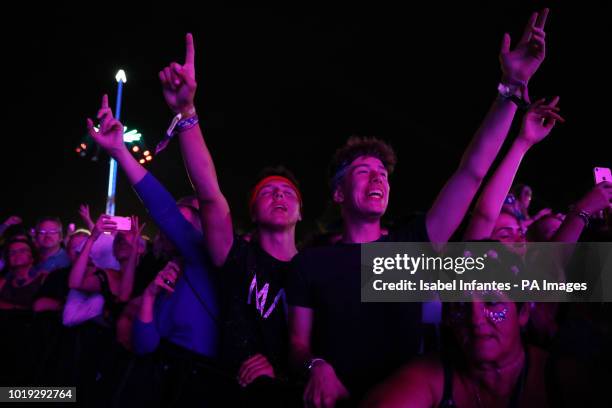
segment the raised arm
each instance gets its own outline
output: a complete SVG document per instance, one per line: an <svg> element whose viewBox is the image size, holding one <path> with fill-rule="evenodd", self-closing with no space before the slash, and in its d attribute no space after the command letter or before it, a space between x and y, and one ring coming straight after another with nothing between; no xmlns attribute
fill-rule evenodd
<svg viewBox="0 0 612 408"><path fill-rule="evenodd" d="M132 340L134 351L139 354L145 354L153 351L158 347L161 337L156 325L154 313L156 300L163 290L167 291L171 295L174 291L174 286L178 276L179 270L178 264L174 262L169 262L157 275L150 283L144 291L137 316L134 320Z"/></svg>
<svg viewBox="0 0 612 408"><path fill-rule="evenodd" d="M593 215L600 211L608 208L612 208L612 182L602 182L596 186L590 191L575 205L573 210L568 213L563 222L555 234L551 239L552 242L561 242L570 243L577 242L587 224L588 219Z"/></svg>
<svg viewBox="0 0 612 408"><path fill-rule="evenodd" d="M132 250L128 259L124 265L121 265L121 277L118 296L118 300L121 302L126 302L130 300L132 293L134 284L135 272L137 266L140 253L140 241L142 232L146 224L140 224L137 216L131 216L131 226L132 228L130 232L129 239L131 240Z"/></svg>
<svg viewBox="0 0 612 408"><path fill-rule="evenodd" d="M501 147L512 123L517 107L508 97L497 97L463 156L458 168L441 190L426 216L427 229L431 242L446 243L458 227L466 213L469 206ZM507 86L509 93L528 101L527 83L540 66L545 56L544 27L548 13L548 8L538 13L533 13L520 40L514 50L510 50L510 35L504 35L499 56L503 74L501 83Z"/></svg>
<svg viewBox="0 0 612 408"><path fill-rule="evenodd" d="M95 224L93 221L91 217L89 206L88 204L81 204L79 207L79 214L86 226L89 231L93 230L93 228Z"/></svg>
<svg viewBox="0 0 612 408"><path fill-rule="evenodd" d="M563 121L562 117L557 114L557 104L560 98L556 97L549 103L545 105L544 100L540 100L533 104L530 109L524 117L519 135L513 144L482 192L478 201L464 237L465 240L482 240L490 237L492 233L506 197L511 188L516 174L523 157L532 146L538 143L548 135L554 126L557 120Z"/></svg>
<svg viewBox="0 0 612 408"><path fill-rule="evenodd" d="M99 129L96 131L92 120L88 118L87 123L88 131L93 140L112 157L116 160L123 169L130 183L134 185L144 178L147 172L136 160L128 150L123 140L123 125L113 117L113 113L108 104L108 95L103 95L101 107L96 116L100 121Z"/></svg>
<svg viewBox="0 0 612 408"><path fill-rule="evenodd" d="M229 206L220 189L213 161L205 142L197 118L194 105L194 101L197 85L195 78L195 50L192 35L186 34L186 55L184 64L173 63L159 72L164 97L168 105L173 112L181 115L177 128L181 149L189 177L194 187L200 203L202 224L207 249L214 264L218 266L224 264L233 242L233 236L232 223Z"/></svg>
<svg viewBox="0 0 612 408"><path fill-rule="evenodd" d="M125 172L129 181L160 229L171 241L186 259L190 261L199 255L202 244L202 237L181 214L173 197L131 154L123 141L123 125L113 118L113 114L108 105L108 99L105 94L102 99L102 104L97 116L100 120L100 129L96 132L92 121L88 119L88 125L89 133L96 143L112 157L116 159L119 165ZM85 209L81 205L81 215Z"/></svg>
<svg viewBox="0 0 612 408"><path fill-rule="evenodd" d="M103 232L110 232L116 230L116 223L110 219L110 216L102 214L100 217L94 227L91 234L87 240L77 259L72 266L69 276L69 287L72 289L76 289L91 292L101 292L100 281L94 276L86 276L88 262L92 247L94 243Z"/></svg>

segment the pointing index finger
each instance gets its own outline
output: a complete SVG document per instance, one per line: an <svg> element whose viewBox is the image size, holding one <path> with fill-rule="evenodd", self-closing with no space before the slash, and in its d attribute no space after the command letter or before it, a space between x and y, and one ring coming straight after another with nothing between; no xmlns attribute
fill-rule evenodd
<svg viewBox="0 0 612 408"><path fill-rule="evenodd" d="M194 64L195 50L193 39L193 37L191 33L187 33L185 39L186 48L185 61L185 65L189 65L193 66Z"/></svg>

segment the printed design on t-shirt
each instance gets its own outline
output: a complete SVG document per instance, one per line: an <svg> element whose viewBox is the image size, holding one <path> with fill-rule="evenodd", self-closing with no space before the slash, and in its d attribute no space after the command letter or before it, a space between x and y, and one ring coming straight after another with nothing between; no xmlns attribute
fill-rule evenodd
<svg viewBox="0 0 612 408"><path fill-rule="evenodd" d="M249 289L247 300L247 304L252 304L252 298L254 293L255 297L255 307L259 312L263 319L267 319L275 309L280 300L283 304L286 302L284 289L280 289L275 297L273 302L267 310L265 310L265 307L268 295L269 287L269 283L265 283L260 291L258 288L257 281L257 277L255 274L251 283Z"/></svg>

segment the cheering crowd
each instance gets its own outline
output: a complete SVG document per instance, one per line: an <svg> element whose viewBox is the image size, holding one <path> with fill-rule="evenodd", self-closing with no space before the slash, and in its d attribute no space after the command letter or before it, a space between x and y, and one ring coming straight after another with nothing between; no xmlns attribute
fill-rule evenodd
<svg viewBox="0 0 612 408"><path fill-rule="evenodd" d="M513 48L508 33L503 37L499 55L502 74L497 95L460 160L428 209L409 221L380 225L390 198L392 173L398 159L389 143L376 138L353 136L337 150L330 163L328 192L340 211L341 221L307 242L296 243L296 226L302 219L303 196L297 178L285 167L264 168L251 188L248 204L254 229L246 235L235 234L229 204L220 188L211 152L203 135L194 101L197 92L194 39L187 33L184 64L173 63L158 72L164 99L176 118L164 144L177 139L195 195L175 200L158 180L133 157L123 141L123 124L115 119L104 94L95 121L87 118L88 133L98 146L116 160L160 232L152 239L145 238L139 216L132 216L129 229L120 228L114 218L104 214L93 220L86 204L78 210L86 228L67 232L60 218L42 216L30 230L14 215L1 224L3 258L0 279L0 320L4 358L0 370L0 385L62 384L77 387L78 402L84 406L441 407L496 407L595 406L604 399L612 364L610 307L607 303L575 304L477 301L436 305L417 303L361 303L361 244L376 242L428 242L438 252L450 241L503 242L506 249L498 255L523 263L528 257L527 242L612 242L612 217L604 217L612 204L612 182L605 181L577 196L571 209L559 213L546 208L534 214L529 204L534 193L529 186L514 183L522 158L563 122L557 98L529 98L529 83L545 58L545 25L549 9L534 13ZM497 168L493 165L516 119L520 128ZM410 180L393 180L393 189L410 189Z"/></svg>

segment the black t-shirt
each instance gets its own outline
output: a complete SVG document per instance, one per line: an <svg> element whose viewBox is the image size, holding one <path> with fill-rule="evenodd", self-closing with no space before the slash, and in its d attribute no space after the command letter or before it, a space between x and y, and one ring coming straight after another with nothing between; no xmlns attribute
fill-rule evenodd
<svg viewBox="0 0 612 408"><path fill-rule="evenodd" d="M247 242L241 238L236 237L222 271L223 277L224 304L223 309L224 314L221 344L221 352L222 358L231 370L237 370L246 359L256 354L264 354L274 367L277 375L286 372L288 352L288 334L285 291L286 278L289 272L290 262L280 261L268 254L255 242Z"/></svg>
<svg viewBox="0 0 612 408"><path fill-rule="evenodd" d="M293 260L287 286L288 303L292 306L308 307L314 310L312 351L315 356L323 358L333 366L339 378L353 395L359 395L394 371L418 352L421 339L421 303L361 303L360 244L338 243L330 246L303 250ZM389 235L381 237L380 242L425 242L429 241L423 217L407 225L390 231Z"/></svg>

